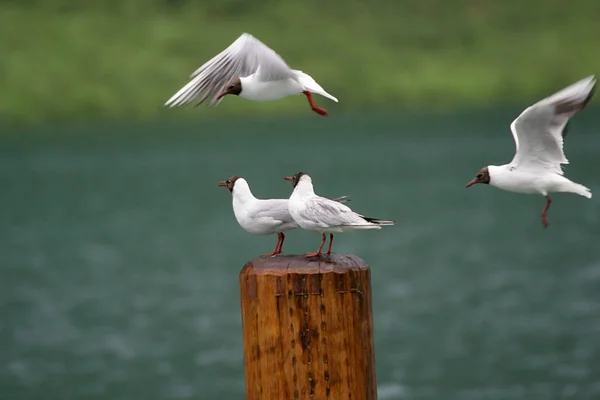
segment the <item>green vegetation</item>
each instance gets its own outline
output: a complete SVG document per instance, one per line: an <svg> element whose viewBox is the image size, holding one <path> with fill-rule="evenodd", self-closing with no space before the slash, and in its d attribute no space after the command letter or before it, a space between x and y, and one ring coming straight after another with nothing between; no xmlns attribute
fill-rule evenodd
<svg viewBox="0 0 600 400"><path fill-rule="evenodd" d="M192 71L227 46L243 32L250 32L278 51L292 67L308 72L328 91L341 99L339 106L320 98L319 103L338 113L359 108L382 109L454 108L533 99L599 70L600 0L577 0L567 4L559 0L382 0L370 2L347 0L216 0L212 1L106 0L99 2L75 0L5 0L0 2L0 120L10 123L31 123L109 119L150 119L167 116L286 112L309 113L304 98L294 97L271 103L267 107L237 98L227 98L217 109L166 110L162 104L184 84Z"/></svg>

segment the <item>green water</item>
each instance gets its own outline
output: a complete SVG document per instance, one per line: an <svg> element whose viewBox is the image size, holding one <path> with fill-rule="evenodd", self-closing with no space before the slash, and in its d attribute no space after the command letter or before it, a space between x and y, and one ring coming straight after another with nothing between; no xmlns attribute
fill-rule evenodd
<svg viewBox="0 0 600 400"><path fill-rule="evenodd" d="M214 121L193 125L113 126L44 130L7 135L0 139L0 399L84 399L243 399L244 387L237 275L246 260L272 249L277 238L248 235L237 224L232 213L229 192L216 186L217 181L235 174L246 176L256 196L287 197L292 187L281 178L301 170L311 174L318 193L329 196L353 195L352 207L368 216L398 220L396 228L336 236L334 251L355 253L371 264L379 399L578 399L600 399L600 160L600 114L591 108L574 119L566 143L568 177L593 189L593 199L565 194L554 195L548 230L541 229L542 197L506 193L487 186L464 187L482 165L510 161L515 147L508 126L518 110L431 117L357 116L284 120ZM314 251L319 244L319 234L293 230L286 238L285 252Z"/></svg>

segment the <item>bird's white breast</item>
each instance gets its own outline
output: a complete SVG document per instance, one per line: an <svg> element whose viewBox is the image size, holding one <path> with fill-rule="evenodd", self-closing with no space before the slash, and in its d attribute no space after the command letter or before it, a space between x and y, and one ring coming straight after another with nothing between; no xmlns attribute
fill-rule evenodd
<svg viewBox="0 0 600 400"><path fill-rule="evenodd" d="M300 213L300 212L303 207L303 202L298 198L292 194L288 201L288 209L293 219L302 227L302 225L300 225L299 220L301 220Z"/></svg>
<svg viewBox="0 0 600 400"><path fill-rule="evenodd" d="M249 100L258 101L264 101L275 100L294 94L302 93L303 87L298 81L290 78L285 80L271 81L261 81L256 78L254 74L248 77L241 78L242 90L239 96Z"/></svg>
<svg viewBox="0 0 600 400"><path fill-rule="evenodd" d="M304 229L311 230L311 224L306 220L302 216L302 212L306 206L303 199L298 196L294 193L293 193L288 202L288 209L292 217L299 226Z"/></svg>
<svg viewBox="0 0 600 400"><path fill-rule="evenodd" d="M257 234L263 234L264 227L259 224L250 217L251 214L250 209L252 205L247 201L242 203L233 199L233 209L235 217L240 226L244 229L250 233Z"/></svg>
<svg viewBox="0 0 600 400"><path fill-rule="evenodd" d="M541 186L539 177L533 174L515 173L511 173L510 175L504 176L499 179L490 178L490 184L504 190L514 192L528 194L540 193L539 186Z"/></svg>
<svg viewBox="0 0 600 400"><path fill-rule="evenodd" d="M517 168L512 170L510 165L495 167L498 169L490 169L490 184L504 190L518 193L529 194L547 194L548 192L555 191L555 187L560 184L565 179L561 176L550 171L542 170L524 170Z"/></svg>

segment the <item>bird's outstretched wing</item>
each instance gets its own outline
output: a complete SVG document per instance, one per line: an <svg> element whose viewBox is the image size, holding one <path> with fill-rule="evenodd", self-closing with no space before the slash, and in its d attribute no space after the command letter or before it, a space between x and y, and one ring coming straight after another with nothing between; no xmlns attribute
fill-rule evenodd
<svg viewBox="0 0 600 400"><path fill-rule="evenodd" d="M261 81L267 81L284 79L295 76L287 64L277 53L249 33L244 33L227 48L200 67L190 75L191 81L178 91L166 102L164 106L175 107L185 105L190 103L197 99L197 106L209 99L212 106L220 102L219 96L224 90L227 84L237 77L245 77L255 73Z"/></svg>
<svg viewBox="0 0 600 400"><path fill-rule="evenodd" d="M585 107L593 95L595 89L596 81L595 76L590 76L575 83L525 109L511 124L511 129L516 145L516 153L511 163L511 167L526 169L544 169L563 175L561 164L569 164L563 150L563 139L566 134L566 126L570 118Z"/></svg>

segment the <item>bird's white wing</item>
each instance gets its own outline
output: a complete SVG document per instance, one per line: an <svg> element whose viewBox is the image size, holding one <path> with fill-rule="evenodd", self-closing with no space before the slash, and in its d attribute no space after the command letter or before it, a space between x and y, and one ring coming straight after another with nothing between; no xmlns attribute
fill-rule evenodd
<svg viewBox="0 0 600 400"><path fill-rule="evenodd" d="M227 48L200 67L190 75L191 81L171 97L164 105L172 107L180 106L190 103L198 98L197 106L209 99L212 106L221 100L217 98L224 90L227 84L234 78L248 76L258 71L258 78L262 81L267 81L284 79L295 76L286 63L278 54L256 38L248 33L244 33Z"/></svg>
<svg viewBox="0 0 600 400"><path fill-rule="evenodd" d="M300 218L310 221L322 227L326 227L358 225L371 225L368 221L345 205L333 200L317 196L306 200L304 208L300 212Z"/></svg>
<svg viewBox="0 0 600 400"><path fill-rule="evenodd" d="M571 85L525 109L511 124L511 129L516 145L516 153L511 163L511 167L529 169L544 169L563 175L560 164L569 164L563 150L563 139L566 134L565 127L571 117L584 108L593 95L596 83L594 76L590 76Z"/></svg>

